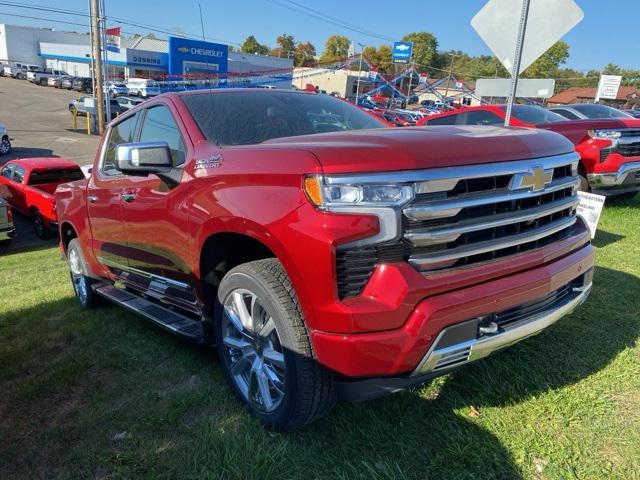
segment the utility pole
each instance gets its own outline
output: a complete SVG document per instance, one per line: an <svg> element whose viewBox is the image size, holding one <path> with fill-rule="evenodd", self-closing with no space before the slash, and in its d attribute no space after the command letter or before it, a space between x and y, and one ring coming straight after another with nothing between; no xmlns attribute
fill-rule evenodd
<svg viewBox="0 0 640 480"><path fill-rule="evenodd" d="M94 67L94 73L95 79L94 92L98 131L101 136L104 131L104 95L103 88L104 86L102 64L102 39L99 19L100 15L99 0L91 0L90 7L92 47L92 56Z"/></svg>
<svg viewBox="0 0 640 480"><path fill-rule="evenodd" d="M447 80L444 98L444 102L446 105L446 100L448 96L449 86L453 74L453 70L454 62L455 58L460 56L452 53L448 54L451 56L451 60L448 79Z"/></svg>
<svg viewBox="0 0 640 480"><path fill-rule="evenodd" d="M359 97L360 89L361 74L363 61L363 53L364 45L360 43L358 43L361 49L359 65L358 77L357 82L357 88L356 92L355 105L358 105L358 101Z"/></svg>

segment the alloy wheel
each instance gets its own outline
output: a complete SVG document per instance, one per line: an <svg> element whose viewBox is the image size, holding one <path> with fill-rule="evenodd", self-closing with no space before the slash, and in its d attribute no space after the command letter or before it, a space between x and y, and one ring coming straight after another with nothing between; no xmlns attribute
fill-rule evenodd
<svg viewBox="0 0 640 480"><path fill-rule="evenodd" d="M271 413L279 407L285 396L285 375L286 367L283 350L273 318L253 292L245 289L236 289L229 293L224 303L224 312L222 320L222 341L226 355L226 359L233 381L244 398L257 410L264 413Z"/></svg>
<svg viewBox="0 0 640 480"><path fill-rule="evenodd" d="M88 287L79 255L75 249L70 249L68 256L69 267L72 279L74 290L79 299L82 303L86 302L88 294Z"/></svg>
<svg viewBox="0 0 640 480"><path fill-rule="evenodd" d="M5 138L0 141L0 154L4 155L9 153L11 148L10 142L9 140Z"/></svg>

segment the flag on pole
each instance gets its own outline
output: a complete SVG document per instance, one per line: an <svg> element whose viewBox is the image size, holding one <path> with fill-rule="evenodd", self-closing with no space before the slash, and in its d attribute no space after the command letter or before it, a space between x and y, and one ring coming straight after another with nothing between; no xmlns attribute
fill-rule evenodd
<svg viewBox="0 0 640 480"><path fill-rule="evenodd" d="M106 47L107 51L118 53L120 52L120 47L121 31L120 27L114 27L116 28L105 29L106 41Z"/></svg>

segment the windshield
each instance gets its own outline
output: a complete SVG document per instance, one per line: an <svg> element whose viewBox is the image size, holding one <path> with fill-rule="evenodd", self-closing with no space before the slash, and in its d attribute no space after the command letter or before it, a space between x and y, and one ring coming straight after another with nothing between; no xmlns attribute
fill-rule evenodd
<svg viewBox="0 0 640 480"><path fill-rule="evenodd" d="M587 117L591 119L599 119L622 118L632 118L632 116L614 108L603 105L595 104L581 104L577 105L572 105L571 107Z"/></svg>
<svg viewBox="0 0 640 480"><path fill-rule="evenodd" d="M528 105L513 105L512 114L521 122L533 124L547 124L567 120L565 117L540 107ZM506 111L506 106L499 107L504 111Z"/></svg>
<svg viewBox="0 0 640 480"><path fill-rule="evenodd" d="M277 138L312 134L386 127L385 124L351 104L326 95L260 89L255 91L233 91L185 95L181 97L207 140L222 145L251 145Z"/></svg>

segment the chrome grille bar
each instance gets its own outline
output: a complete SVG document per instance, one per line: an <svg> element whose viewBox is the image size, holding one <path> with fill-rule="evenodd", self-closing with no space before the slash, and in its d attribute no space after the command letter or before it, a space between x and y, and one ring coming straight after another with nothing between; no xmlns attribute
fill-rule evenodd
<svg viewBox="0 0 640 480"><path fill-rule="evenodd" d="M438 200L425 204L413 204L403 210L404 215L411 220L416 221L449 217L457 215L462 209L490 204L533 198L546 194L570 188L577 188L580 180L576 177L566 177L551 182L541 191L537 191L523 190L513 191L506 189L498 191L483 192L479 194L473 194L465 195L461 198L457 198Z"/></svg>
<svg viewBox="0 0 640 480"><path fill-rule="evenodd" d="M425 254L409 256L409 263L419 270L429 270L447 266L462 258L494 251L516 246L522 244L539 240L561 231L574 225L576 221L576 217L572 216L554 221L546 225L524 232L507 236L503 238L474 243L446 250Z"/></svg>
<svg viewBox="0 0 640 480"><path fill-rule="evenodd" d="M534 221L542 217L576 207L578 203L577 194L569 197L539 206L513 212L506 212L484 217L468 219L446 226L442 226L425 229L407 231L403 237L417 247L426 246L452 242L459 238L462 234L524 222Z"/></svg>

